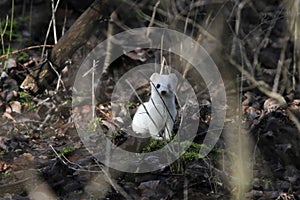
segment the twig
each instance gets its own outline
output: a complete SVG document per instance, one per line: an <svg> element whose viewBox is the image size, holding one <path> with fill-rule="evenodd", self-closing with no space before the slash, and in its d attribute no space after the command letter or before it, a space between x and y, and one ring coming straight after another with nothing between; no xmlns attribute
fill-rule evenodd
<svg viewBox="0 0 300 200"><path fill-rule="evenodd" d="M53 27L52 25L53 30L54 44L58 43L57 42L57 36L56 27L55 12L56 14L55 4L54 0L51 0L52 15L52 19ZM60 0L58 0L57 3L58 6Z"/></svg>
<svg viewBox="0 0 300 200"><path fill-rule="evenodd" d="M285 1L285 5L288 15L290 19L288 20L290 27L290 33L292 36L294 45L293 54L293 62L292 81L292 89L296 91L296 87L297 83L296 80L300 78L300 56L299 58L300 52L300 35L299 30L300 22L299 11L300 1L298 0L294 0L290 1ZM297 75L298 73L298 77L296 77Z"/></svg>
<svg viewBox="0 0 300 200"><path fill-rule="evenodd" d="M59 155L58 153L51 144L49 145L52 150L58 159L65 165L70 169L74 170L75 171L79 171L95 173L99 173L99 171L87 169L84 169L84 167L76 163L72 162L69 160L63 155ZM77 168L73 167L75 166L79 167Z"/></svg>
<svg viewBox="0 0 300 200"><path fill-rule="evenodd" d="M55 73L57 76L58 80L57 81L57 85L55 91L58 91L60 87L60 83L61 83L65 91L66 89L63 82L61 78L61 74L58 73L58 72L54 67L51 61L48 61L49 64L51 68Z"/></svg>
<svg viewBox="0 0 300 200"><path fill-rule="evenodd" d="M13 30L14 16L14 7L15 3L14 2L16 1L12 0L12 6L11 17L10 21L11 19L10 23L10 27L9 42L13 41L12 40L12 38L13 32L12 34Z"/></svg>
<svg viewBox="0 0 300 200"><path fill-rule="evenodd" d="M50 20L49 24L45 38L44 43L44 45L46 45L50 32L51 27L53 22L54 21ZM42 54L42 59L44 57L45 49L44 47L42 50L41 56ZM58 6L59 0L58 1L54 9L54 12L56 12Z"/></svg>
<svg viewBox="0 0 300 200"><path fill-rule="evenodd" d="M188 200L188 180L186 176L184 179L184 193L183 191L184 200Z"/></svg>
<svg viewBox="0 0 300 200"><path fill-rule="evenodd" d="M147 37L148 37L150 32L148 31L150 31L150 27L152 27L154 23L156 12L158 5L159 7L160 1L161 0L158 0L155 5L153 9L153 10L150 22L148 26L147 33Z"/></svg>
<svg viewBox="0 0 300 200"><path fill-rule="evenodd" d="M194 0L192 0L192 1L189 7L189 11L188 11L187 15L185 22L184 29L183 33L186 34L187 29L188 25L188 20L187 19L189 19L191 12L192 4L194 4Z"/></svg>
<svg viewBox="0 0 300 200"><path fill-rule="evenodd" d="M230 63L238 69L241 73L243 73L246 78L252 82L255 87L256 87L263 93L267 96L276 99L279 103L284 104L285 104L285 101L281 94L273 92L269 89L268 85L263 81L257 81L250 73L245 70L243 70L242 66L237 63L232 57L228 56L228 59Z"/></svg>
<svg viewBox="0 0 300 200"><path fill-rule="evenodd" d="M52 115L52 111L55 110L56 106L55 104L51 103L52 104L51 108L44 114L47 114L43 122L40 124L39 128L41 131L49 120L50 118L51 120ZM42 103L43 101L43 103L47 101L43 100ZM51 98L48 98L45 100L49 99ZM35 106L38 107L38 106L39 105Z"/></svg>
<svg viewBox="0 0 300 200"><path fill-rule="evenodd" d="M224 180L235 181L237 181L237 178L233 176L232 176L228 173L219 169L215 167L210 164L209 163L206 159L203 159L204 162L207 166L209 170L213 170L216 174L217 173L222 177L223 177Z"/></svg>
<svg viewBox="0 0 300 200"><path fill-rule="evenodd" d="M92 101L92 119L96 118L95 117L95 106L96 108L95 103L95 89L94 91L95 85L95 73L96 63L97 65L95 58L93 61L92 70L93 68L92 73L91 87L92 89L91 93L92 97L91 95Z"/></svg>
<svg viewBox="0 0 300 200"><path fill-rule="evenodd" d="M191 63L189 61L185 66L184 71L182 76L184 77L182 78L186 78L187 74L189 71L191 67ZM200 44L201 40L202 40L202 36L206 34L203 34L203 30L202 32L201 30L198 36L196 41ZM182 81L178 84L178 88L180 88L182 86L184 79L182 79ZM188 24L188 15L185 22L185 26L189 25ZM208 22L210 17L210 16L208 16L207 19ZM181 56L180 59L182 59ZM182 47L182 43L181 46ZM181 49L182 52L182 48ZM207 29L208 31L208 28Z"/></svg>
<svg viewBox="0 0 300 200"><path fill-rule="evenodd" d="M249 0L244 0L240 3L238 3L236 14L236 19L234 29L234 34L233 32L234 37L233 38L232 47L230 52L230 56L233 56L235 52L236 48L236 45L238 38L240 28L241 18L241 14L242 10L246 4Z"/></svg>
<svg viewBox="0 0 300 200"><path fill-rule="evenodd" d="M164 36L164 32L161 37L161 41L159 42L161 42L160 47L160 61L161 65L160 70L160 74L164 73L163 72L163 67L165 59L163 55L163 48Z"/></svg>
<svg viewBox="0 0 300 200"><path fill-rule="evenodd" d="M67 14L68 8L66 3L65 13L64 14L64 19L62 29L61 35L62 37L65 33L67 20Z"/></svg>
<svg viewBox="0 0 300 200"><path fill-rule="evenodd" d="M6 30L8 26L8 16L7 14L5 24L2 30L2 26L0 26L0 33L1 39L2 53L5 53L5 49L4 36L6 32ZM1 19L0 21L1 23Z"/></svg>
<svg viewBox="0 0 300 200"><path fill-rule="evenodd" d="M165 72L164 68L166 60L162 53L163 47L161 47L161 65L160 74L163 74ZM163 36L165 35L162 35L162 40L161 38L162 42L164 38ZM163 45L162 43L161 45Z"/></svg>
<svg viewBox="0 0 300 200"><path fill-rule="evenodd" d="M280 13L278 11L272 20L269 27L268 28L267 32L264 35L264 37L261 42L255 50L255 52L253 56L253 74L254 74L258 65L258 60L259 54L262 48L264 48L268 44L270 40L269 39L272 31L277 21L278 17ZM247 36L247 35L242 39L244 40ZM260 24L263 25L263 24L264 23Z"/></svg>
<svg viewBox="0 0 300 200"><path fill-rule="evenodd" d="M115 122L111 116L102 110L101 111L101 107L100 109L98 105L95 109L99 111L103 116L104 114L104 116L106 119L107 120L115 126L115 127L120 128L120 125L119 125Z"/></svg>
<svg viewBox="0 0 300 200"><path fill-rule="evenodd" d="M275 92L279 91L278 90L279 83L281 74L282 73L282 69L285 58L285 53L288 40L288 37L285 37L284 39L284 43L282 49L281 48L280 59L278 60L276 74L274 79L274 83L272 91Z"/></svg>
<svg viewBox="0 0 300 200"><path fill-rule="evenodd" d="M130 5L131 7L132 5L132 9L135 10L135 11L139 17L141 17L145 19L146 20L151 21L151 16L150 16L145 13L135 4L132 4L134 5L128 3L129 1L128 2L126 1L123 2L126 3ZM163 22L156 20L153 21L154 25L161 27L167 27L167 24ZM119 26L121 25L120 23ZM129 29L128 27L127 30Z"/></svg>
<svg viewBox="0 0 300 200"><path fill-rule="evenodd" d="M58 159L65 165L69 168L75 171L83 171L93 173L98 173L101 171L97 171L88 169L81 169L84 168L84 167L67 159L64 155L59 155L57 151L55 150L51 144L49 146L55 154ZM117 184L110 176L110 175L104 168L97 160L93 159L94 161L101 170L105 176L106 178L106 179L115 190L116 192L121 194L122 195L127 199L132 199L122 188L122 187ZM73 167L75 166L79 167L77 168Z"/></svg>
<svg viewBox="0 0 300 200"><path fill-rule="evenodd" d="M1 183L0 188L1 192L3 192L3 190L11 188L11 189L17 187L15 186L23 184L25 183L31 180L33 180L31 179L35 177L34 175L29 177L28 177L24 179L16 181L12 183L4 184L2 185Z"/></svg>
<svg viewBox="0 0 300 200"><path fill-rule="evenodd" d="M290 110L289 108L287 111L287 113L289 117L294 123L296 126L299 132L300 130L300 123L298 119Z"/></svg>
<svg viewBox="0 0 300 200"><path fill-rule="evenodd" d="M294 25L294 49L293 53L294 63L293 67L294 71L294 75L293 80L294 84L293 85L295 89L296 87L296 78L295 80L296 69L297 67L295 66L298 66L298 71L299 77L297 78L300 78L300 61L299 54L300 50L299 41L300 37L299 32L300 19L299 14L299 9L300 1L298 0L294 2L296 3L295 4L294 8L296 9L295 12L293 12L295 16Z"/></svg>
<svg viewBox="0 0 300 200"><path fill-rule="evenodd" d="M10 53L6 54L0 56L0 59L5 58L11 55L17 54L21 52L30 50L40 48L52 48L55 46L53 45L49 45L43 44L45 45L40 45L32 46L17 50Z"/></svg>
<svg viewBox="0 0 300 200"><path fill-rule="evenodd" d="M8 121L0 124L0 127L7 127L9 125L13 125L13 126L17 124L24 124L22 125L26 126L26 123L41 123L40 121L36 120L22 120L18 121Z"/></svg>
<svg viewBox="0 0 300 200"><path fill-rule="evenodd" d="M187 18L184 17L180 15L177 15L176 18L185 22L187 21L189 23L194 24L196 28L198 28L201 33L209 39L211 39L213 41L217 42L217 44L221 44L221 43L217 38L207 31L207 29L203 27L203 26L198 23L194 23L194 20ZM162 15L166 15L164 10L158 8L157 11L158 13Z"/></svg>
<svg viewBox="0 0 300 200"><path fill-rule="evenodd" d="M111 58L111 54L113 46L112 45L111 37L113 34L114 30L114 26L113 22L116 22L117 20L117 13L113 11L110 17L111 19L108 24L107 39L106 51L106 55L104 61L103 72L107 72L108 70Z"/></svg>
<svg viewBox="0 0 300 200"><path fill-rule="evenodd" d="M121 195L126 198L124 199L130 200L132 199L121 186L118 185L115 180L112 179L108 171L106 171L102 165L101 166L97 160L94 160L98 165L101 170L105 176L107 180L115 190L116 192L121 194Z"/></svg>
<svg viewBox="0 0 300 200"><path fill-rule="evenodd" d="M61 158L61 157L53 147L51 144L49 145L50 147L57 157L58 158L63 162L63 164L67 165L68 166L66 162L62 159Z"/></svg>

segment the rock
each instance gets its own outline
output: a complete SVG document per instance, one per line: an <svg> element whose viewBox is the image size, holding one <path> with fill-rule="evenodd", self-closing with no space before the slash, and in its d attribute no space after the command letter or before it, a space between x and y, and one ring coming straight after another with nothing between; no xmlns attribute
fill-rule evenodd
<svg viewBox="0 0 300 200"><path fill-rule="evenodd" d="M141 183L138 187L138 188L141 192L142 193L142 197L146 197L148 198L156 196L156 192L159 184L161 182L158 180L151 180L153 181L149 181Z"/></svg>
<svg viewBox="0 0 300 200"><path fill-rule="evenodd" d="M290 182L286 181L284 181L281 183L281 187L280 185L281 189L285 192L289 192L287 191L289 190L291 185L290 186Z"/></svg>
<svg viewBox="0 0 300 200"><path fill-rule="evenodd" d="M287 167L286 165L286 170L284 174L286 180L287 180L292 184L296 183L297 181L298 179L299 181L299 172L297 168L293 165L288 165Z"/></svg>
<svg viewBox="0 0 300 200"><path fill-rule="evenodd" d="M259 190L252 190L250 193L251 196L255 198L258 198L263 196L263 191Z"/></svg>
<svg viewBox="0 0 300 200"><path fill-rule="evenodd" d="M270 181L266 181L263 187L263 190L266 191L271 191L275 189L275 188L272 182Z"/></svg>
<svg viewBox="0 0 300 200"><path fill-rule="evenodd" d="M267 191L269 192L265 192L264 197L265 195L265 199L275 199L279 196L279 192L277 191Z"/></svg>
<svg viewBox="0 0 300 200"><path fill-rule="evenodd" d="M258 190L262 189L262 185L260 179L258 178L254 178L252 182L253 189Z"/></svg>

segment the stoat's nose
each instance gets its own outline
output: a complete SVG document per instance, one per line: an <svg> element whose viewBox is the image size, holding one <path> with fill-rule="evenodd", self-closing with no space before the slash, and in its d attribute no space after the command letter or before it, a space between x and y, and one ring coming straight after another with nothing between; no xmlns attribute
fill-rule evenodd
<svg viewBox="0 0 300 200"><path fill-rule="evenodd" d="M161 95L165 95L167 92L164 90L162 90L161 93Z"/></svg>

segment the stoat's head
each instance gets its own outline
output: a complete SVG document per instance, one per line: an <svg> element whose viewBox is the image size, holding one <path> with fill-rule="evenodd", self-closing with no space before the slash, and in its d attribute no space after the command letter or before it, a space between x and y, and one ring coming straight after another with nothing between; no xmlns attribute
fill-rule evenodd
<svg viewBox="0 0 300 200"><path fill-rule="evenodd" d="M176 94L176 89L178 82L178 80L175 74L174 73L161 75L157 73L153 73L150 78L151 90L151 94L159 93L162 97L174 96L175 92Z"/></svg>

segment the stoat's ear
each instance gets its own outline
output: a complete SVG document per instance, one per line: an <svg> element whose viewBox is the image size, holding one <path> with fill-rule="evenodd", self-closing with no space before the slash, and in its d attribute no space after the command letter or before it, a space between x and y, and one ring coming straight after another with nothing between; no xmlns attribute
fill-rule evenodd
<svg viewBox="0 0 300 200"><path fill-rule="evenodd" d="M176 75L174 73L170 73L172 74L169 74L169 78L171 85L175 92L178 83L178 79Z"/></svg>
<svg viewBox="0 0 300 200"><path fill-rule="evenodd" d="M151 81L154 82L156 81L154 80L157 80L160 75L157 73L153 73L150 78Z"/></svg>

